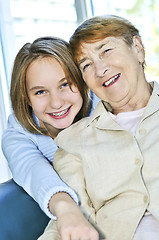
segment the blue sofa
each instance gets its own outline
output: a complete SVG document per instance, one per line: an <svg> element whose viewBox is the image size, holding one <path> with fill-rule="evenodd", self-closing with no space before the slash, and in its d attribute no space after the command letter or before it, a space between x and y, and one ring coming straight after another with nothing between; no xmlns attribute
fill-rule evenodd
<svg viewBox="0 0 159 240"><path fill-rule="evenodd" d="M49 220L49 219L40 208L38 204L19 186L12 179L8 181L0 184L0 240L36 240L43 232Z"/></svg>

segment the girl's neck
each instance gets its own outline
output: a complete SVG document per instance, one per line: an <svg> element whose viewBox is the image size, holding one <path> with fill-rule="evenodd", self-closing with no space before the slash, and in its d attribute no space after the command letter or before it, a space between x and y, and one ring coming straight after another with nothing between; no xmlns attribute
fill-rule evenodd
<svg viewBox="0 0 159 240"><path fill-rule="evenodd" d="M43 122L40 120L39 121L40 125L44 130L45 128L46 134L46 135L51 137L53 139L56 137L61 130L54 128L51 126L49 128L49 125L47 125Z"/></svg>

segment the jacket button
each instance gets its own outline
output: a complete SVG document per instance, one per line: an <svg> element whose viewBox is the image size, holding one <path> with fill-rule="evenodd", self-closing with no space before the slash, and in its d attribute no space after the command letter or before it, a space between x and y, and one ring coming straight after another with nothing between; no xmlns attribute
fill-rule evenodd
<svg viewBox="0 0 159 240"><path fill-rule="evenodd" d="M140 129L139 132L140 135L145 135L147 131L145 130L147 129Z"/></svg>
<svg viewBox="0 0 159 240"><path fill-rule="evenodd" d="M148 196L145 195L143 199L144 203L147 203L148 201Z"/></svg>
<svg viewBox="0 0 159 240"><path fill-rule="evenodd" d="M135 164L138 165L140 165L141 161L139 158L136 158L135 160Z"/></svg>

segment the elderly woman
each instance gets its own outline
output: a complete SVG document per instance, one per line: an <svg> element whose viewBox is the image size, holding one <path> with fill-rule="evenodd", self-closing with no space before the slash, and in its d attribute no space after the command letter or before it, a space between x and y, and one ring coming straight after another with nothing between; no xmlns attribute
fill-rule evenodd
<svg viewBox="0 0 159 240"><path fill-rule="evenodd" d="M146 79L144 71L145 59L145 53L141 38L138 29L125 19L115 16L107 16L105 17L96 17L87 20L78 27L71 38L70 43L74 58L82 73L84 80L88 86L102 101L99 102L92 116L81 120L59 134L56 140L56 144L60 147L55 155L54 162L54 167L58 172L62 179L70 185L79 195L81 202L81 207L89 220L98 227L99 231L104 235L103 238L110 240L135 240L148 239L159 240L159 121L159 86L156 82L148 83Z"/></svg>

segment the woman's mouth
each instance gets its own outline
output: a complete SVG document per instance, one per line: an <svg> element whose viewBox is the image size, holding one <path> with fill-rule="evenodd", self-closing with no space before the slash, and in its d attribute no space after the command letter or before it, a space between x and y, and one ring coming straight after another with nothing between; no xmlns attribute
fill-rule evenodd
<svg viewBox="0 0 159 240"><path fill-rule="evenodd" d="M110 86L116 82L120 76L121 74L120 73L116 75L103 83L103 86L106 87Z"/></svg>
<svg viewBox="0 0 159 240"><path fill-rule="evenodd" d="M62 111L53 113L49 113L49 115L50 115L54 118L62 118L67 116L71 107L72 106L69 107L66 109Z"/></svg>

